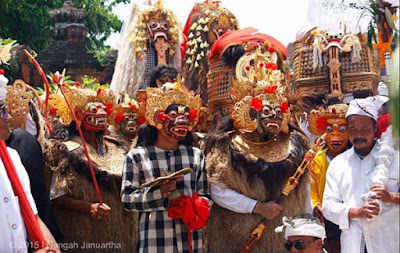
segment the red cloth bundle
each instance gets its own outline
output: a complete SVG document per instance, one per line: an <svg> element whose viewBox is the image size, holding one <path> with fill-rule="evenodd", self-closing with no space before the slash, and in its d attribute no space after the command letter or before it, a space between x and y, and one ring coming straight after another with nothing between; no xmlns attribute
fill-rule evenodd
<svg viewBox="0 0 400 253"><path fill-rule="evenodd" d="M390 114L388 113L379 117L377 121L377 132L375 134L376 137L379 138L381 137L382 133L384 133L387 129L390 124Z"/></svg>
<svg viewBox="0 0 400 253"><path fill-rule="evenodd" d="M40 229L35 216L25 193L13 163L9 155L5 142L2 140L0 140L0 156L6 170L7 174L12 186L14 193L18 198L21 212L27 232L36 250L46 248L47 244L45 239Z"/></svg>
<svg viewBox="0 0 400 253"><path fill-rule="evenodd" d="M172 201L170 207L168 211L168 216L174 219L181 219L190 230L197 230L202 228L206 225L210 212L209 208L209 204L207 200L203 198L199 198L197 193L194 193L191 198L188 196L183 194L178 198Z"/></svg>

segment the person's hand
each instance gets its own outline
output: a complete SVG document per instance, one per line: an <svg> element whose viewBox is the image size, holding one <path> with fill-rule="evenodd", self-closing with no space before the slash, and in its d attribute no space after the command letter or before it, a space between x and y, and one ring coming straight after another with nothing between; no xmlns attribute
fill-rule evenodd
<svg viewBox="0 0 400 253"><path fill-rule="evenodd" d="M280 212L283 208L282 206L278 204L273 201L270 201L265 203L257 202L257 203L254 209L253 213L260 215L269 220L273 219L277 216L278 216Z"/></svg>
<svg viewBox="0 0 400 253"><path fill-rule="evenodd" d="M370 219L379 214L379 203L375 201L370 201L372 202L367 202L362 206L359 208L350 208L349 215L350 218L365 218Z"/></svg>
<svg viewBox="0 0 400 253"><path fill-rule="evenodd" d="M162 197L164 198L168 198L169 195L175 190L176 190L176 182L182 179L182 177L179 177L172 180L165 180L160 187Z"/></svg>
<svg viewBox="0 0 400 253"><path fill-rule="evenodd" d="M385 185L381 185L375 184L373 186L372 184L371 191L372 191L376 193L376 194L377 195L372 198L380 200L383 202L393 202L392 194L388 191Z"/></svg>
<svg viewBox="0 0 400 253"><path fill-rule="evenodd" d="M323 220L322 216L323 218L322 210L321 206L318 204L313 210L313 215L322 221L323 221Z"/></svg>
<svg viewBox="0 0 400 253"><path fill-rule="evenodd" d="M93 218L101 220L99 219L101 219L105 220L108 214L111 209L107 204L103 203L102 204L98 203L94 203L90 205L90 213Z"/></svg>

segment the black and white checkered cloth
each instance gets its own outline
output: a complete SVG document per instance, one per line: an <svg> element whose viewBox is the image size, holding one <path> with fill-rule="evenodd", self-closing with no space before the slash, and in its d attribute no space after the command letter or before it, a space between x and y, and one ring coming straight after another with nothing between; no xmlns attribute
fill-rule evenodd
<svg viewBox="0 0 400 253"><path fill-rule="evenodd" d="M141 89L144 89L149 86L148 82L150 81L150 77L151 71L157 67L158 63L157 56L157 51L153 48L155 47L149 47L146 52L146 59L145 72L143 77L143 81ZM167 50L166 53L167 57L166 60L167 64L173 65L173 58L170 58L169 54L169 50Z"/></svg>
<svg viewBox="0 0 400 253"><path fill-rule="evenodd" d="M139 147L130 151L127 156L125 161L123 174L121 194L121 200L126 210L139 211L139 233L138 246L139 252L189 252L188 235L186 225L180 220L174 220L168 217L168 212L169 200L162 198L159 186L142 189L138 189L140 185L162 175L166 172L174 172L186 168L191 168L195 171L184 176L183 179L177 182L176 186L179 191L184 194L190 196L195 192L209 200L206 174L204 161L205 159L203 152L198 148L182 145L181 144L177 150L164 150L153 146ZM193 252L203 252L202 235L202 230L192 231L192 246Z"/></svg>

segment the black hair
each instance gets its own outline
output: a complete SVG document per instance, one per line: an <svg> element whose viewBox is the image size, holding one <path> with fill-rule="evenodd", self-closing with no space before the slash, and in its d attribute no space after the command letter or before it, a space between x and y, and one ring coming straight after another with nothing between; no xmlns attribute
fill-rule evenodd
<svg viewBox="0 0 400 253"><path fill-rule="evenodd" d="M178 74L178 72L176 68L174 66L170 65L161 65L152 70L150 74L150 80L148 86L149 87L156 88L157 86L156 80L164 77L167 76L171 79L176 79Z"/></svg>

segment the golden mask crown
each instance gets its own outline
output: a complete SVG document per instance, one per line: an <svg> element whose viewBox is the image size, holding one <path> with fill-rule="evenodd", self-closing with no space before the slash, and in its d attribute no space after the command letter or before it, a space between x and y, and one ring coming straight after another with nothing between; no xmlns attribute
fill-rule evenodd
<svg viewBox="0 0 400 253"><path fill-rule="evenodd" d="M27 91L27 87L26 83L22 80L16 80L12 86L6 86L7 92L5 101L8 108L12 117L10 124L12 129L20 128L25 129L26 125L26 120L28 116L30 110L29 103L32 99L32 95Z"/></svg>
<svg viewBox="0 0 400 253"><path fill-rule="evenodd" d="M137 91L137 99L146 101L141 106L145 104L146 115L146 120L151 126L156 126L155 117L157 112L162 112L166 110L170 105L175 104L180 105L184 105L188 107L190 112L197 109L197 115L200 114L202 102L200 97L197 95L195 96L193 91L186 91L186 89L182 87L180 78L178 75L178 80L173 83L164 83L161 87L157 88L147 88L145 92L141 91ZM197 124L199 117L196 117L191 123L192 129Z"/></svg>
<svg viewBox="0 0 400 253"><path fill-rule="evenodd" d="M106 90L101 87L96 91L89 89L82 88L63 85L61 88L69 102L72 110L75 110L76 106L83 110L85 106L90 102L98 102L102 103L108 107L110 106L113 108L115 104L115 98L114 93L110 90ZM49 103L50 107L56 109L57 113L60 117L63 124L68 125L74 120L72 115L62 94L60 93L51 94L49 98Z"/></svg>
<svg viewBox="0 0 400 253"><path fill-rule="evenodd" d="M285 86L283 82L284 76L278 66L278 56L273 47L267 42L263 43L268 49L262 54L261 49L257 49L254 53L248 53L240 58L236 66L236 80L233 80L231 97L235 103L232 113L232 117L235 127L243 132L251 132L257 129L257 121L251 118L250 113L251 107L255 108L255 104L262 106L267 105L273 108L277 106L286 107L282 109L285 120L287 120L290 115L286 99L283 94L285 90Z"/></svg>
<svg viewBox="0 0 400 253"><path fill-rule="evenodd" d="M117 104L114 111L113 110L113 114L110 118L111 122L111 125L117 126L117 122L115 119L116 116L121 113L123 114L126 113L134 113L138 114L139 117L144 117L145 113L145 107L140 105L135 99L131 99L128 94L125 94L124 99L121 103Z"/></svg>
<svg viewBox="0 0 400 253"><path fill-rule="evenodd" d="M169 45L169 53L170 57L174 57L175 53L175 50L180 50L176 48L179 38L179 33L178 20L172 10L166 8L162 5L161 1L157 1L154 6L144 10L140 13L134 28L130 34L130 40L135 46L135 52L138 58L142 60L144 59L147 48L148 41L151 37L150 32L147 25L151 19L156 17L164 19L168 22L169 25L168 32L170 36L168 43Z"/></svg>
<svg viewBox="0 0 400 253"><path fill-rule="evenodd" d="M323 124L319 121L326 119L338 118L342 118L344 119L348 109L348 105L346 104L336 104L334 105L329 106L326 108L321 108L314 110L312 110L308 116L308 131L314 135L319 136L320 136L325 133L325 130L320 127L320 125Z"/></svg>

